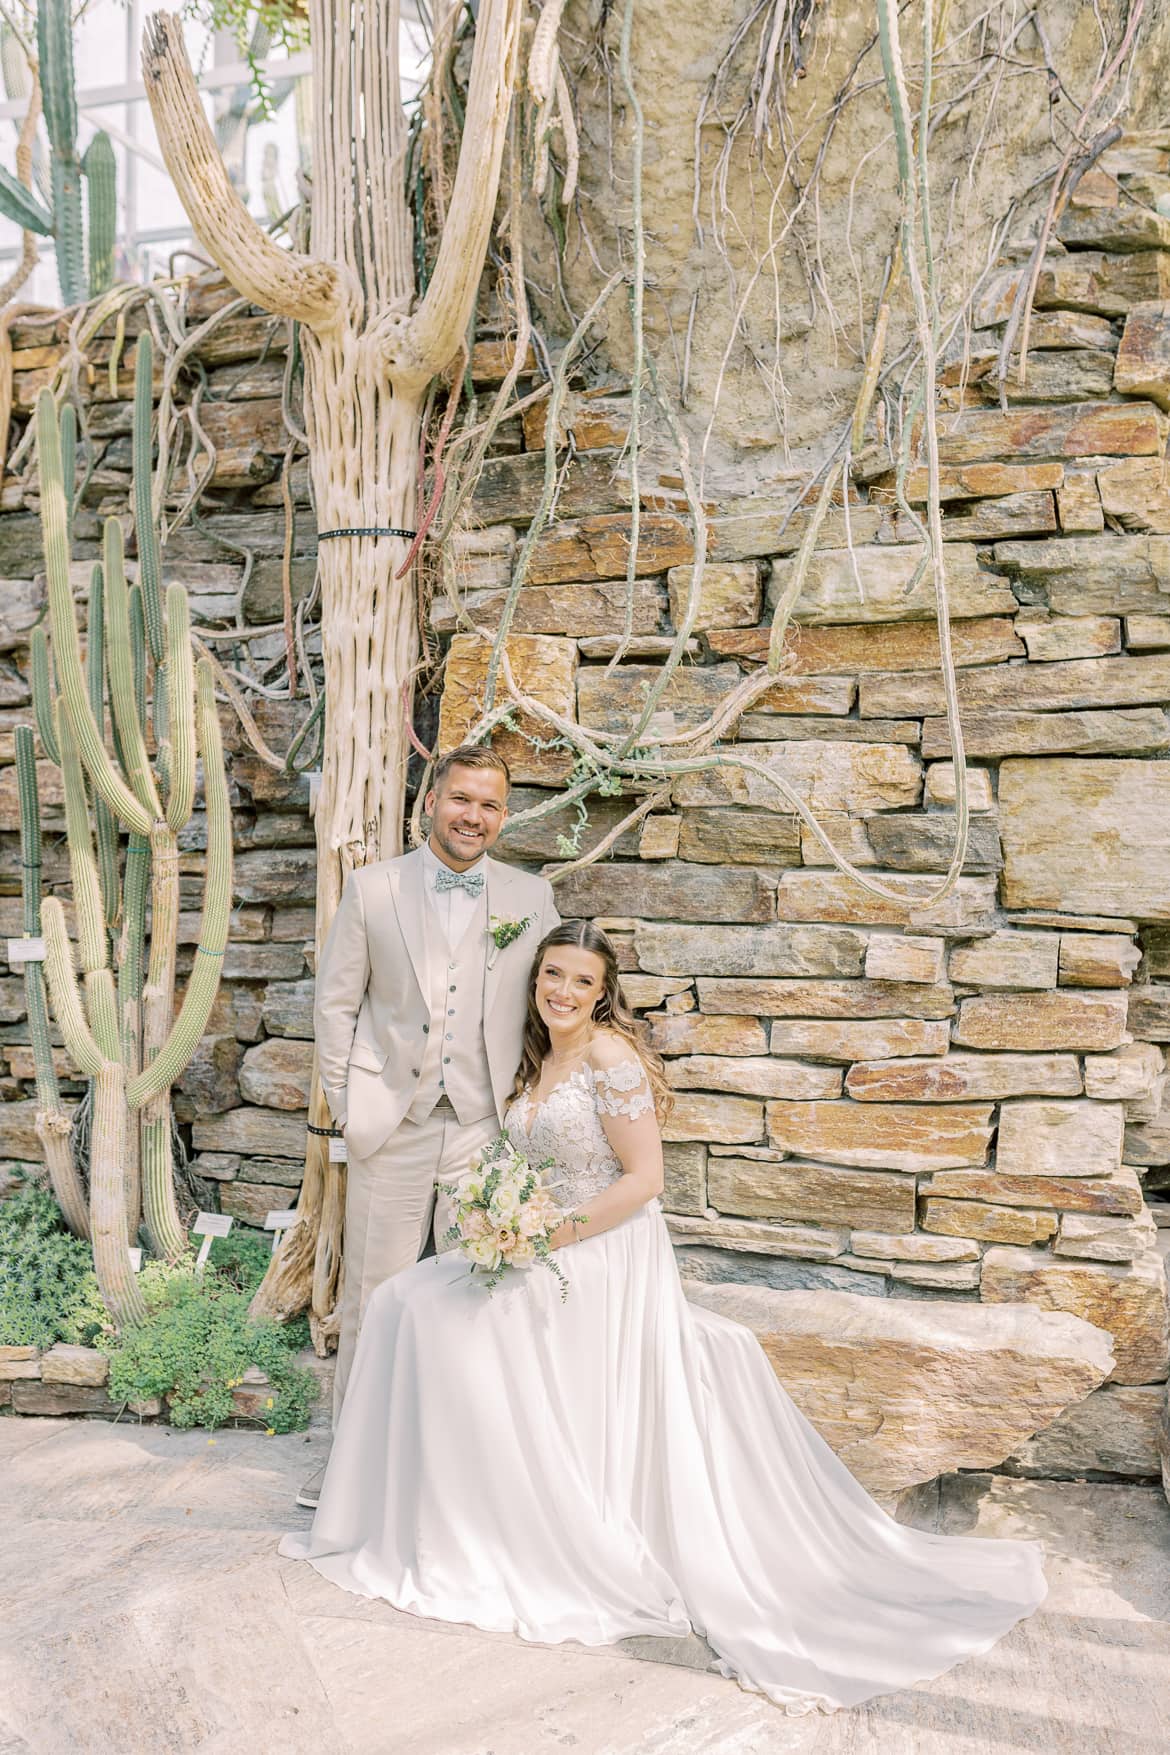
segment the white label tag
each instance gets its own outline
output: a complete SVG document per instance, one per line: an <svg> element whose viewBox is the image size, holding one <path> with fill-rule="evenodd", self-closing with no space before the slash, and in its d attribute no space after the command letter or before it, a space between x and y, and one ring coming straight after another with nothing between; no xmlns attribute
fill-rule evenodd
<svg viewBox="0 0 1170 1755"><path fill-rule="evenodd" d="M143 1253L141 1247L129 1247L128 1253L132 1270L137 1273L141 1270Z"/></svg>
<svg viewBox="0 0 1170 1755"><path fill-rule="evenodd" d="M215 1237L228 1236L234 1223L232 1215L200 1212L191 1228L194 1235Z"/></svg>
<svg viewBox="0 0 1170 1755"><path fill-rule="evenodd" d="M280 1246L285 1231L293 1226L299 1221L300 1215L297 1209L272 1210L266 1216L264 1228L273 1231L272 1252L274 1256Z"/></svg>
<svg viewBox="0 0 1170 1755"><path fill-rule="evenodd" d="M200 1212L191 1228L193 1235L201 1236L203 1240L196 1261L196 1269L201 1272L205 1266L208 1259L212 1242L215 1237L224 1237L229 1234L233 1224L233 1219L231 1215Z"/></svg>
<svg viewBox="0 0 1170 1755"><path fill-rule="evenodd" d="M314 815L322 782L322 770L312 770L307 773L309 788L309 814Z"/></svg>
<svg viewBox="0 0 1170 1755"><path fill-rule="evenodd" d="M332 1163L343 1164L347 1162L347 1150L344 1138L337 1136L330 1136L328 1144L328 1161Z"/></svg>
<svg viewBox="0 0 1170 1755"><path fill-rule="evenodd" d="M46 955L45 942L43 937L31 937L14 938L7 941L7 953L10 967L31 962L44 962Z"/></svg>

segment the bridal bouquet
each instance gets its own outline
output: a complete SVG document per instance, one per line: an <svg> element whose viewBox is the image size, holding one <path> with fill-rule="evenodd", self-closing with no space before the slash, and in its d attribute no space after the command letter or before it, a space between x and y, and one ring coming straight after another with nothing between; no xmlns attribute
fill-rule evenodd
<svg viewBox="0 0 1170 1755"><path fill-rule="evenodd" d="M444 1244L458 1249L472 1265L472 1272L483 1272L489 1292L508 1270L542 1263L560 1280L563 1299L568 1293L568 1283L551 1253L549 1238L563 1216L541 1174L552 1160L533 1167L502 1132L471 1165L449 1191L455 1208L455 1220L443 1237Z"/></svg>

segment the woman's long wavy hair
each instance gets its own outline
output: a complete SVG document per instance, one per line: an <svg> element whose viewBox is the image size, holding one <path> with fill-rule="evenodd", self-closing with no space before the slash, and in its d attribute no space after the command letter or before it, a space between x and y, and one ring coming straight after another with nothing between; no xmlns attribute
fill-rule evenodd
<svg viewBox="0 0 1170 1755"><path fill-rule="evenodd" d="M625 1039L645 1070L660 1121L669 1111L674 1100L665 1077L662 1059L646 1040L644 1025L635 1017L622 994L616 952L608 936L589 920L563 922L549 933L536 949L529 978L522 1054L514 1089L517 1095L526 1088L538 1089L542 1065L550 1045L549 1032L536 1007L536 980L547 951L558 946L573 946L596 954L604 964L604 989L594 1008L593 1021Z"/></svg>

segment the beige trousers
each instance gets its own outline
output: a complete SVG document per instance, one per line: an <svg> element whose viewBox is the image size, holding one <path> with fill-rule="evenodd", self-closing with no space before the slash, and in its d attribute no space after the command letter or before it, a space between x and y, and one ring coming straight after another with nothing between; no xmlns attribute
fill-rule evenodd
<svg viewBox="0 0 1170 1755"><path fill-rule="evenodd" d="M500 1127L494 1114L464 1127L450 1108L440 1107L421 1123L403 1122L377 1151L364 1159L349 1153L344 1226L344 1280L333 1402L334 1424L340 1411L362 1321L369 1298L382 1282L416 1262L422 1253L433 1221L436 1246L450 1222L450 1205L440 1193L436 1199L436 1180L456 1177L497 1134Z"/></svg>

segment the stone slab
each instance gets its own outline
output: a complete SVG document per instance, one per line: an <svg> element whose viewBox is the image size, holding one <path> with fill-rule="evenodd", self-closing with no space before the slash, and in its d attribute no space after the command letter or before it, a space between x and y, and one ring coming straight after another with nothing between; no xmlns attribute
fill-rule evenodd
<svg viewBox="0 0 1170 1755"><path fill-rule="evenodd" d="M1109 1176L1121 1168L1124 1119L1120 1105L1084 1099L1065 1100L1046 1098L1042 1100L1012 1100L1003 1102L1000 1112L996 1162L998 1171L1006 1175Z"/></svg>
<svg viewBox="0 0 1170 1755"><path fill-rule="evenodd" d="M995 1246L984 1255L981 1297L985 1302L1031 1303L1047 1310L1065 1310L1095 1324L1112 1337L1117 1362L1109 1380L1138 1385L1165 1378L1170 1370L1170 1346L1167 1331L1167 1282L1161 1261L1153 1252L1126 1266L1067 1260L1041 1251Z"/></svg>
<svg viewBox="0 0 1170 1755"><path fill-rule="evenodd" d="M953 992L946 984L931 988L917 983L750 978L699 978L697 985L701 1012L745 1012L762 1017L825 1019L903 1018L938 1019L950 1017L954 1010Z"/></svg>
<svg viewBox="0 0 1170 1755"><path fill-rule="evenodd" d="M632 916L644 920L664 920L688 922L764 922L774 917L773 892L761 874L753 867L734 868L674 861L660 867L639 862L598 862L567 874L557 885L557 904L563 917ZM690 969L660 967L650 960L643 965L652 973L672 974L693 973ZM665 937L676 929L658 929Z"/></svg>
<svg viewBox="0 0 1170 1755"><path fill-rule="evenodd" d="M713 1155L708 1162L707 1194L712 1207L719 1212L749 1218L769 1218L844 1226L857 1225L887 1233L912 1233L915 1225L914 1179L900 1174L786 1160L780 1162Z"/></svg>
<svg viewBox="0 0 1170 1755"><path fill-rule="evenodd" d="M1122 1045L1127 1035L1127 996L1124 991L1058 989L1050 992L988 994L961 999L953 1036L956 1044L971 1048L1039 1051L1082 1050L1104 1052Z"/></svg>
<svg viewBox="0 0 1170 1755"><path fill-rule="evenodd" d="M886 1061L896 1056L945 1055L949 1046L950 1032L946 1019L932 1020L914 1018L776 1020L771 1024L770 1049L773 1054L802 1056L809 1059L845 1062Z"/></svg>
<svg viewBox="0 0 1170 1755"><path fill-rule="evenodd" d="M1081 1077L1076 1056L1055 1054L985 1054L956 1051L938 1057L864 1061L853 1064L846 1078L846 1093L862 1102L929 1102L998 1099L1036 1093L1078 1095L1081 1089Z"/></svg>
<svg viewBox="0 0 1170 1755"><path fill-rule="evenodd" d="M773 1102L767 1105L768 1138L774 1146L787 1152L831 1163L921 1172L985 1163L992 1133L990 1105L971 1103L931 1105L885 1103L875 1106L851 1102Z"/></svg>
<svg viewBox="0 0 1170 1755"><path fill-rule="evenodd" d="M1005 1205L1050 1207L1059 1212L1070 1211L1135 1216L1143 1210L1142 1186L1133 1167L1125 1166L1108 1177L1086 1178L1057 1175L1010 1175L995 1169L966 1169L940 1172L919 1181L919 1196L933 1196L960 1201L973 1200Z"/></svg>
<svg viewBox="0 0 1170 1755"><path fill-rule="evenodd" d="M1170 889L1164 880L1170 853L1170 764L1147 761L1069 760L1051 758L1031 761L1006 761L999 772L999 816L1004 851L1003 894L1005 906L1025 908L1060 907L1074 912L1132 914L1151 919L1170 919Z"/></svg>
<svg viewBox="0 0 1170 1755"><path fill-rule="evenodd" d="M847 927L793 925L784 922L760 927L660 925L641 920L634 933L640 967L653 973L679 976L736 975L795 977L853 977L861 974L866 942L864 935ZM665 874L673 884L679 867Z"/></svg>

